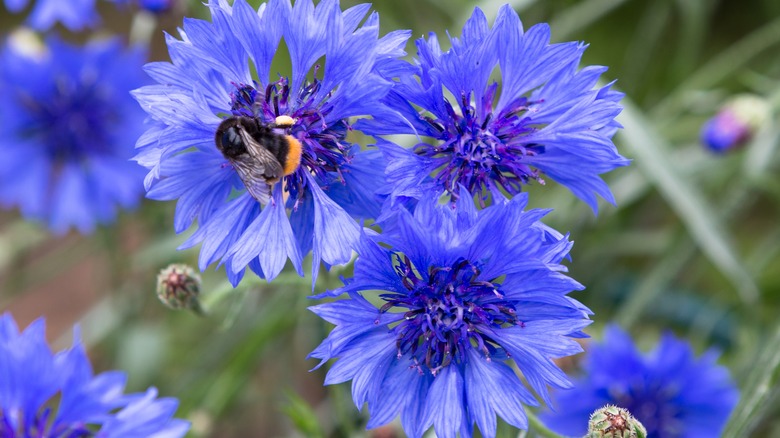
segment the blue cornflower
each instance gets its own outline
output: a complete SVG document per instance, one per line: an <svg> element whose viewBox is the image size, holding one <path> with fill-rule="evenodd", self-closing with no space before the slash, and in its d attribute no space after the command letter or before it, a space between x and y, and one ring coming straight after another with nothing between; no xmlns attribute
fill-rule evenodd
<svg viewBox="0 0 780 438"><path fill-rule="evenodd" d="M325 361L338 358L326 376L326 385L352 380L353 400L359 409L366 402L370 411L369 429L382 425L399 415L407 435L418 438L432 425L439 437L471 436L475 422L484 436L496 436L496 414L515 427L528 428L523 405L538 405L511 367L516 364L529 386L547 402L547 387L570 388L569 380L551 360L581 352L579 344L572 339L585 336L580 330L589 324L589 310L566 294L583 287L563 273L566 269L559 264L573 244L558 233L556 241L550 241L551 230L538 221L547 211L539 210L524 211L528 197L524 193L511 200L476 211L471 199L456 201L457 209L427 201L420 202L413 213L401 209L396 219L380 237L361 237L353 277L343 287L323 295L348 294L350 298L312 307L312 311L337 327L309 356ZM366 297L381 303L379 310Z"/></svg>
<svg viewBox="0 0 780 438"><path fill-rule="evenodd" d="M67 28L74 31L95 26L99 21L95 5L96 0L37 0L32 10L28 19L28 24L32 27L38 30L46 30L52 27L58 22L62 23ZM5 0L5 5L8 10L13 13L20 13L27 5L30 0Z"/></svg>
<svg viewBox="0 0 780 438"><path fill-rule="evenodd" d="M35 49L25 45L17 34L0 52L0 62L4 67L0 71L0 118L0 205L7 207L17 206L26 218L46 222L54 232L62 233L73 227L84 233L91 232L98 223L108 223L115 219L117 207L127 209L137 206L143 192L143 170L131 161L134 141L143 133L144 112L139 110L128 92L146 82L141 68L146 53L139 49L126 50L117 39L90 43L82 47L72 46L53 37L47 40L45 49Z"/></svg>
<svg viewBox="0 0 780 438"><path fill-rule="evenodd" d="M145 69L160 85L143 87L134 94L154 123L138 143L138 162L150 169L147 179L148 197L159 200L178 200L174 226L177 233L185 230L197 219L199 228L182 247L189 247L202 242L199 264L201 269L218 260L226 264L229 278L236 285L247 265L260 276L272 280L289 260L302 276L301 259L312 250L314 281L321 260L330 265L348 262L352 244L360 235L356 220L377 217L382 206L373 194L384 182L384 160L378 150L364 152L345 138L351 129L347 118L358 116L380 116L385 111L378 101L392 85L382 75L392 74L409 32L397 31L378 39L378 14L372 13L360 27L370 5L359 5L342 12L337 0L324 0L315 7L310 0L298 0L293 7L288 0L271 0L256 11L243 0L236 0L231 7L223 1L210 0L211 22L185 18L181 41L169 37L167 42L172 63L151 63ZM264 206L250 194L234 166L215 145L215 133L225 119L239 116L248 117L268 126L281 117L291 122L273 130L279 135L293 136L302 148L299 167L270 188L270 201ZM288 48L292 68L291 75L271 79L272 62L283 37ZM324 69L317 64L324 56Z"/></svg>
<svg viewBox="0 0 780 438"><path fill-rule="evenodd" d="M483 205L491 198L517 195L532 179L544 185L543 174L562 184L597 212L597 195L614 204L614 199L608 187L598 175L630 163L617 152L611 138L620 125L615 121L622 95L607 86L594 88L605 67L590 66L577 70L586 45L575 42L549 44L550 30L547 24L532 26L525 34L517 14L508 6L503 6L491 30L482 11L477 8L465 26L462 39L450 37L452 48L444 53L435 34L416 42L418 53L414 74L404 75L385 101L398 115L355 125L369 134L415 134L420 142L411 150L381 139L378 144L388 158L387 177L394 198L419 198L425 194L446 192L452 198L458 198L460 184ZM490 80L499 67L501 75L501 85Z"/></svg>
<svg viewBox="0 0 780 438"><path fill-rule="evenodd" d="M151 388L144 394L123 394L127 374L114 371L94 375L83 346L78 339L78 330L74 335L74 345L70 348L53 354L46 342L44 319L36 320L21 333L10 314L6 313L0 316L0 436L9 438L43 436L50 438L69 437L122 437L137 436L162 438L183 436L189 428L189 422L172 418L178 403L174 398L156 398L156 389Z"/></svg>
<svg viewBox="0 0 780 438"><path fill-rule="evenodd" d="M592 345L587 354L584 364L585 375L576 381L573 389L555 394L557 412L546 414L543 418L550 428L562 434L582 436L586 431L590 413L606 404L613 404L625 408L645 426L650 438L687 437L718 437L738 399L738 393L726 368L716 364L717 354L712 350L696 358L690 345L668 333L663 336L655 349L645 355L640 352L626 333L613 324L606 329L602 343Z"/></svg>

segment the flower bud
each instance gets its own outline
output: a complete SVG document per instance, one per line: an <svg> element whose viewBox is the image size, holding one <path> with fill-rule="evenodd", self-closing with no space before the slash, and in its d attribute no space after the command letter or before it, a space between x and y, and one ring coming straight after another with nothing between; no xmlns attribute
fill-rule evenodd
<svg viewBox="0 0 780 438"><path fill-rule="evenodd" d="M589 420L587 438L645 438L647 433L643 425L631 415L628 410L612 405L607 405L595 411L594 411Z"/></svg>
<svg viewBox="0 0 780 438"><path fill-rule="evenodd" d="M725 103L716 115L706 122L702 128L700 136L702 143L710 150L717 153L724 153L738 148L745 145L752 137L768 120L770 113L770 106L762 97L746 94L734 97Z"/></svg>
<svg viewBox="0 0 780 438"><path fill-rule="evenodd" d="M159 272L157 280L157 297L168 307L174 309L189 309L200 315L206 314L199 303L198 296L200 294L201 280L200 275L190 267L183 264L172 264Z"/></svg>

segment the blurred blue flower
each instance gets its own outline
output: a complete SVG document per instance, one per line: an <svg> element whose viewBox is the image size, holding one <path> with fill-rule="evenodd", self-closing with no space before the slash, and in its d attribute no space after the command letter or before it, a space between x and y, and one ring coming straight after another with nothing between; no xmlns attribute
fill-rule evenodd
<svg viewBox="0 0 780 438"><path fill-rule="evenodd" d="M70 30L75 31L94 26L100 21L95 6L95 0L36 0L27 22L30 26L38 30L47 30L59 22ZM30 0L5 0L5 5L8 10L13 13L20 13L27 5Z"/></svg>
<svg viewBox="0 0 780 438"><path fill-rule="evenodd" d="M211 22L185 18L181 41L170 37L167 42L172 63L150 63L145 70L160 84L135 90L135 97L155 122L139 141L137 161L151 170L147 177L148 197L158 200L178 200L174 226L177 233L185 230L197 219L199 228L182 247L190 247L202 241L199 264L201 271L216 260L226 264L229 280L237 285L247 265L262 278L274 279L289 258L297 272L302 275L301 259L313 251L313 282L322 260L330 265L349 262L352 244L360 234L355 218L373 218L382 207L373 192L384 183L384 161L379 151L362 152L346 140L349 116L381 116L385 110L378 101L392 85L380 74L391 74L395 59L402 55L409 32L397 31L378 39L378 15L373 13L364 20L370 5L359 5L342 12L337 0L324 0L315 7L310 0L298 0L293 7L288 0L271 0L256 11L243 0L234 1L232 8L222 1L210 0ZM295 122L285 133L298 139L302 146L301 166L272 187L271 201L264 207L250 195L232 165L215 146L215 133L223 119L239 115L256 118L265 123L273 123L278 116L290 116ZM282 37L287 45L292 68L291 76L271 79L272 62Z"/></svg>
<svg viewBox="0 0 780 438"><path fill-rule="evenodd" d="M628 409L645 427L650 438L691 437L713 437L719 435L738 399L738 393L726 368L716 364L717 354L712 350L696 358L690 344L667 333L654 350L646 354L640 352L626 333L615 325L607 327L602 343L591 345L584 363L585 375L576 381L573 390L557 392L554 396L556 412L544 415L543 419L550 428L558 433L581 436L586 433L589 414L607 403Z"/></svg>
<svg viewBox="0 0 780 438"><path fill-rule="evenodd" d="M162 438L183 436L189 428L189 422L172 418L178 403L174 398L156 398L157 391L152 387L144 394L123 394L127 374L114 371L94 375L83 346L78 339L78 329L74 334L74 345L69 349L53 354L46 342L44 319L36 320L21 333L10 314L6 313L0 316L0 401L0 436L8 438L42 436L50 438L95 436L100 437L121 437L138 436Z"/></svg>
<svg viewBox="0 0 780 438"><path fill-rule="evenodd" d="M701 141L708 149L714 152L721 153L734 149L743 144L751 135L751 131L748 125L744 123L730 111L726 110L718 112L713 118L708 120L702 128L701 135Z"/></svg>
<svg viewBox="0 0 780 438"><path fill-rule="evenodd" d="M138 8L155 13L163 13L172 9L177 2L174 0L107 0L114 3L126 6L133 4L137 5Z"/></svg>
<svg viewBox="0 0 780 438"><path fill-rule="evenodd" d="M464 28L462 38L450 37L452 48L443 53L435 33L417 41L418 55L413 75L404 75L386 99L386 104L396 111L397 116L361 122L355 126L371 134L416 134L420 142L411 150L381 139L378 144L388 159L387 177L393 199L420 198L425 192L446 193L452 198L458 198L461 184L484 206L492 198L517 195L532 179L544 185L543 174L564 185L597 212L597 195L614 204L614 199L608 187L599 175L630 163L616 151L611 138L620 125L614 119L622 109L618 102L624 95L611 89L611 84L601 87L595 84L607 67L590 66L577 70L586 45L575 42L549 44L550 30L547 24L532 26L525 34L518 15L508 6L503 6L491 30L481 10L476 9ZM500 85L490 80L499 67L502 79Z"/></svg>
<svg viewBox="0 0 780 438"><path fill-rule="evenodd" d="M521 382L511 366L516 364L531 389L548 402L547 386L567 389L571 383L551 360L583 351L573 338L586 336L580 330L589 324L589 310L566 294L583 286L562 273L566 270L560 263L573 244L562 236L555 242L548 241L548 228L537 221L547 213L541 210L524 211L528 197L523 193L511 200L477 211L471 199L457 201L457 209L427 201L419 202L413 214L400 209L398 220L377 238L361 237L353 278L344 282L346 286L321 296L347 293L350 298L312 307L312 311L337 327L309 356L325 361L338 357L326 376L326 385L352 380L353 401L359 409L367 402L370 412L369 428L383 425L399 415L407 435L418 438L433 425L438 437L472 436L474 422L484 436L496 436L496 414L515 427L528 428L523 405L538 405L535 397ZM383 303L378 310L364 295ZM373 291L381 291L376 299Z"/></svg>
<svg viewBox="0 0 780 438"><path fill-rule="evenodd" d="M115 219L117 207L127 209L137 206L143 192L143 170L131 161L134 141L143 133L144 114L130 96L129 91L147 82L141 69L146 54L140 49L126 50L117 39L90 43L83 47L72 46L55 38L47 39L45 48L37 48L18 34L0 51L0 96L0 151L0 205L9 208L17 205L24 217L46 222L54 232L63 233L73 226L83 233L90 233L98 223L109 223Z"/></svg>
<svg viewBox="0 0 780 438"><path fill-rule="evenodd" d="M770 106L765 99L755 95L743 94L729 99L720 109L717 114L706 122L702 127L700 137L702 144L709 150L716 153L725 153L739 148L745 145L762 126L769 120L771 111Z"/></svg>

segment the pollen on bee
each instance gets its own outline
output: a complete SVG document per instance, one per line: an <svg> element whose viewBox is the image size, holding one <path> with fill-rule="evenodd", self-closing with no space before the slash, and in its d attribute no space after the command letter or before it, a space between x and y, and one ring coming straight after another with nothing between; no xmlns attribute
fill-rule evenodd
<svg viewBox="0 0 780 438"><path fill-rule="evenodd" d="M275 124L280 127L287 127L291 126L295 123L295 119L287 115L279 115L281 116L277 116L275 120Z"/></svg>

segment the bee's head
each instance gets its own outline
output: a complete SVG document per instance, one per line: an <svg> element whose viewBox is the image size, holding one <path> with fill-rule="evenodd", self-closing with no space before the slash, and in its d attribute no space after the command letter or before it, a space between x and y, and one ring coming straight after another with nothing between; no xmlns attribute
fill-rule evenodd
<svg viewBox="0 0 780 438"><path fill-rule="evenodd" d="M217 129L215 137L215 142L217 147L223 154L227 158L234 158L247 152L247 148L243 137L242 132L246 132L247 127L246 122L244 117L231 117L223 121Z"/></svg>

